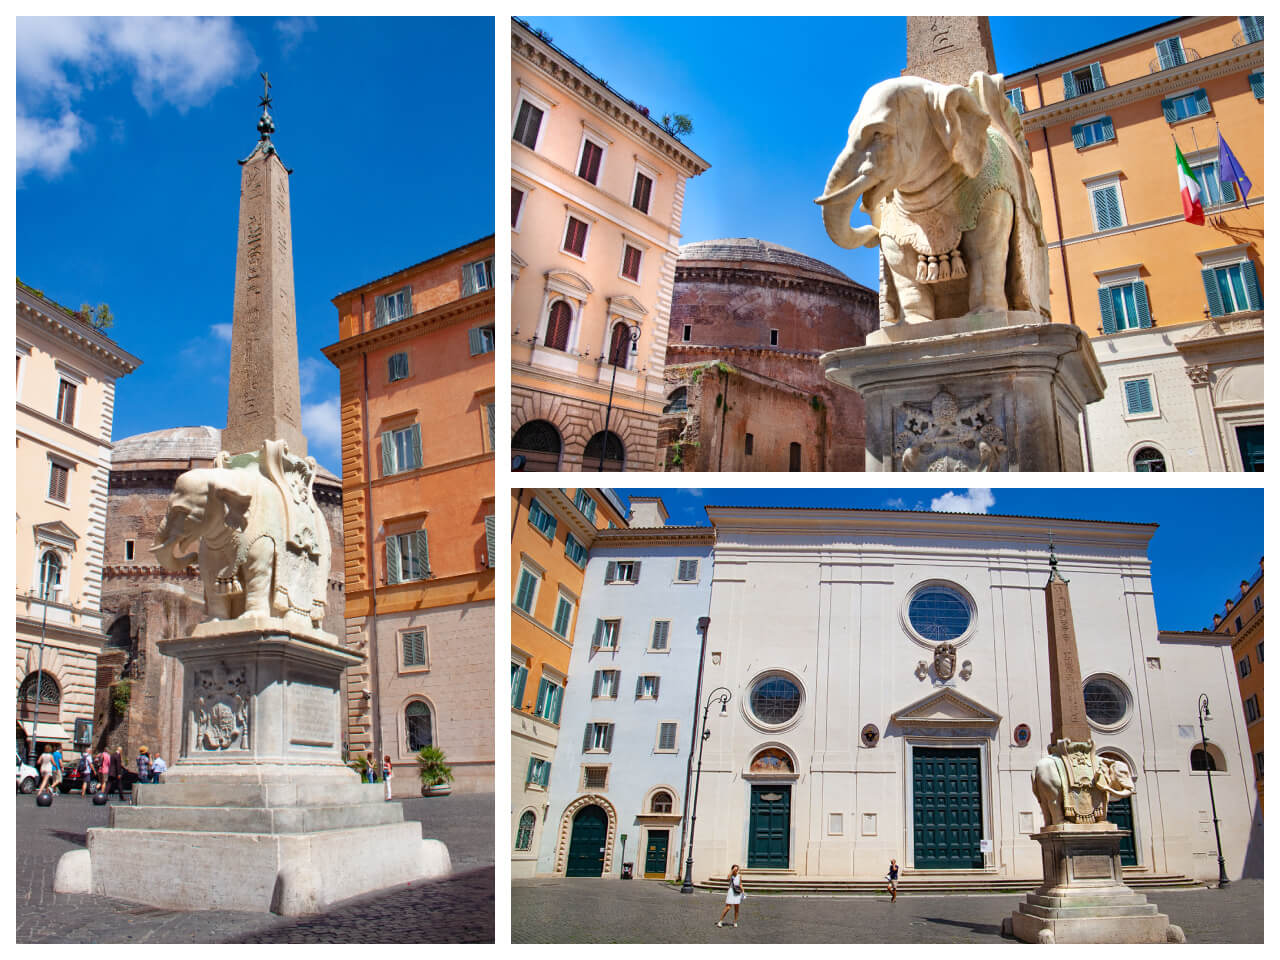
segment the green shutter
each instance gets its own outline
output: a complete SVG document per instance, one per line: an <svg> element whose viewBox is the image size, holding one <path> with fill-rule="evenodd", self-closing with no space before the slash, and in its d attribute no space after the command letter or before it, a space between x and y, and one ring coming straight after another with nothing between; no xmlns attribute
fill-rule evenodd
<svg viewBox="0 0 1280 960"><path fill-rule="evenodd" d="M592 746L593 736L593 724L588 722L585 726L582 750L584 753L590 750Z"/></svg>
<svg viewBox="0 0 1280 960"><path fill-rule="evenodd" d="M1215 317L1224 315L1225 311L1218 285L1215 272L1212 268L1202 269L1202 280L1205 291L1210 314Z"/></svg>
<svg viewBox="0 0 1280 960"><path fill-rule="evenodd" d="M400 557L399 540L397 536L387 536L386 541L386 562L387 584L393 584L401 582L400 569Z"/></svg>
<svg viewBox="0 0 1280 960"><path fill-rule="evenodd" d="M1105 86L1100 62L1095 62L1090 64L1090 69L1093 86L1095 92L1104 88Z"/></svg>
<svg viewBox="0 0 1280 960"><path fill-rule="evenodd" d="M616 578L616 571L617 565L615 561L607 561L604 578L604 582L607 583L613 582Z"/></svg>
<svg viewBox="0 0 1280 960"><path fill-rule="evenodd" d="M388 360L388 380L393 381L397 380L397 355L392 355Z"/></svg>
<svg viewBox="0 0 1280 960"><path fill-rule="evenodd" d="M396 472L394 439L392 432L388 431L381 434L382 472L383 476L388 476Z"/></svg>
<svg viewBox="0 0 1280 960"><path fill-rule="evenodd" d="M553 684L551 715L547 719L554 723L559 723L563 696L563 688L557 684Z"/></svg>
<svg viewBox="0 0 1280 960"><path fill-rule="evenodd" d="M1244 38L1247 43L1252 43L1262 41L1264 34L1263 27L1264 21L1263 17L1255 16L1240 16L1239 19L1244 32Z"/></svg>
<svg viewBox="0 0 1280 960"><path fill-rule="evenodd" d="M1111 229L1121 226L1121 220L1116 186L1108 186L1092 190L1092 197L1096 218L1097 227L1098 231Z"/></svg>
<svg viewBox="0 0 1280 960"><path fill-rule="evenodd" d="M1075 79L1071 72L1066 72L1062 77L1064 93L1064 99L1070 99L1077 96L1077 91Z"/></svg>
<svg viewBox="0 0 1280 960"><path fill-rule="evenodd" d="M1172 98L1166 98L1161 100L1161 107L1165 118L1168 123L1172 124L1177 121L1176 109Z"/></svg>
<svg viewBox="0 0 1280 960"><path fill-rule="evenodd" d="M1201 115L1209 113L1210 109L1210 105L1206 90L1203 88L1197 88L1194 92L1197 108L1197 114Z"/></svg>
<svg viewBox="0 0 1280 960"><path fill-rule="evenodd" d="M423 579L430 575L430 568L428 552L428 538L426 530L422 529L413 533L414 552L420 569L420 575Z"/></svg>
<svg viewBox="0 0 1280 960"><path fill-rule="evenodd" d="M492 403L485 404L490 450L494 450L496 446L496 405Z"/></svg>
<svg viewBox="0 0 1280 960"><path fill-rule="evenodd" d="M473 328L468 331L469 346L471 355L474 356L484 352L484 346L483 339L480 328Z"/></svg>
<svg viewBox="0 0 1280 960"><path fill-rule="evenodd" d="M511 702L513 707L517 709L522 709L524 690L528 672L526 667L522 665L514 665L516 666L512 679Z"/></svg>
<svg viewBox="0 0 1280 960"><path fill-rule="evenodd" d="M375 297L375 327L381 327L387 323L387 297L383 295Z"/></svg>
<svg viewBox="0 0 1280 960"><path fill-rule="evenodd" d="M1008 98L1019 114L1023 113L1025 109L1022 91L1020 88L1014 88L1006 93Z"/></svg>
<svg viewBox="0 0 1280 960"><path fill-rule="evenodd" d="M526 569L521 568L521 576L517 591L516 606L527 612L531 612L533 594L536 578Z"/></svg>
<svg viewBox="0 0 1280 960"><path fill-rule="evenodd" d="M1150 312L1147 291L1145 282L1137 281L1132 284L1138 313L1139 327L1148 328L1153 325Z"/></svg>
<svg viewBox="0 0 1280 960"><path fill-rule="evenodd" d="M1124 388L1126 404L1126 412L1132 414L1151 413L1154 409L1150 392L1150 382L1145 379L1125 381Z"/></svg>
<svg viewBox="0 0 1280 960"><path fill-rule="evenodd" d="M1083 128L1083 124L1076 124L1071 127L1071 133L1073 144L1076 149L1081 149L1085 146L1085 142Z"/></svg>
<svg viewBox="0 0 1280 960"><path fill-rule="evenodd" d="M486 515L485 520L486 542L488 566L493 568L495 565L496 519L495 515Z"/></svg>
<svg viewBox="0 0 1280 960"><path fill-rule="evenodd" d="M1103 116L1100 121L1102 128L1102 139L1108 141L1115 139L1115 132L1113 122L1111 116Z"/></svg>
<svg viewBox="0 0 1280 960"><path fill-rule="evenodd" d="M1245 261L1241 266L1241 271L1249 303L1249 308L1253 310L1261 310L1263 306L1256 266L1252 261Z"/></svg>
<svg viewBox="0 0 1280 960"><path fill-rule="evenodd" d="M1116 324L1110 288L1104 287L1098 290L1098 297L1102 322L1103 334L1111 334L1116 332Z"/></svg>
<svg viewBox="0 0 1280 960"><path fill-rule="evenodd" d="M420 424L415 423L410 428L410 441L411 451L410 456L412 463L412 468L419 468L423 466L421 435L421 429Z"/></svg>
<svg viewBox="0 0 1280 960"><path fill-rule="evenodd" d="M1248 81L1253 94L1258 100L1264 99L1263 71L1259 71L1248 76Z"/></svg>
<svg viewBox="0 0 1280 960"><path fill-rule="evenodd" d="M536 759L532 755L529 759L526 777L526 783L535 783L534 774Z"/></svg>

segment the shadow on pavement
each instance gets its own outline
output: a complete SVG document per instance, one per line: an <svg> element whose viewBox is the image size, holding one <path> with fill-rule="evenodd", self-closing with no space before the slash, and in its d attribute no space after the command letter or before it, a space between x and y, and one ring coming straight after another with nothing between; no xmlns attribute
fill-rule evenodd
<svg viewBox="0 0 1280 960"><path fill-rule="evenodd" d="M932 924L948 926L962 927L978 934L1000 936L1002 931L1000 925L933 917L921 917L920 919Z"/></svg>

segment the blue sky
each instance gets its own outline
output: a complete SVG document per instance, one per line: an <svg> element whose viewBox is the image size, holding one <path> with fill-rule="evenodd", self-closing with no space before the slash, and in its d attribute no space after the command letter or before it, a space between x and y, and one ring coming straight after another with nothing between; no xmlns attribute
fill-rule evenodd
<svg viewBox="0 0 1280 960"><path fill-rule="evenodd" d="M954 487L934 489L746 489L732 488L615 490L627 504L631 495L661 497L669 513L669 524L707 525L706 505L828 507L949 511L1154 523L1160 524L1149 548L1158 624L1162 630L1197 630L1211 625L1213 613L1222 611L1224 600L1237 592L1241 579L1251 579L1263 554L1263 503L1260 489L1056 489L1010 488L991 489Z"/></svg>
<svg viewBox="0 0 1280 960"><path fill-rule="evenodd" d="M338 339L334 295L494 232L494 21L489 17L457 19L18 18L17 25L17 275L71 309L106 301L115 315L113 337L144 364L117 384L114 438L180 425L225 425L240 166L255 144L262 69L271 75L277 145L290 177L295 281L305 428L312 454L335 473L340 468L337 372L318 349Z"/></svg>
<svg viewBox="0 0 1280 960"><path fill-rule="evenodd" d="M554 43L631 100L650 108L652 115L688 113L695 126L685 143L710 163L712 169L689 181L682 222L683 242L749 236L781 244L830 263L873 290L877 285L877 250L842 250L826 236L816 204L865 90L874 83L899 75L906 62L905 17L811 18L648 18L610 19L533 17L530 25L546 30ZM997 70L1011 74L1170 19L1166 17L990 17Z"/></svg>

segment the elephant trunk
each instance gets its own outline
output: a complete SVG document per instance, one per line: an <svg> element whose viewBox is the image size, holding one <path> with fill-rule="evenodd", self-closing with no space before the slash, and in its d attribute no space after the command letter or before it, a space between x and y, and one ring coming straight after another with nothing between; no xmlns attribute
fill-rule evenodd
<svg viewBox="0 0 1280 960"><path fill-rule="evenodd" d="M150 550L163 568L170 572L180 572L198 559L195 554L179 556L183 524L181 521L184 514L171 513L167 518L157 534L157 538Z"/></svg>
<svg viewBox="0 0 1280 960"><path fill-rule="evenodd" d="M824 194L815 200L822 208L824 226L831 239L839 245L848 248L875 245L878 241L878 231L872 224L855 228L850 225L850 218L859 197L876 184L874 179L864 174L848 180L849 168L853 165L854 156L846 150L838 159L828 178Z"/></svg>

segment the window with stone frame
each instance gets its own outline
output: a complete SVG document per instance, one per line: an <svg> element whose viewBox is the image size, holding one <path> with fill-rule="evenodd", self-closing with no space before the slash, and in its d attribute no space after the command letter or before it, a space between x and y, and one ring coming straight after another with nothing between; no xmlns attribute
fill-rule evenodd
<svg viewBox="0 0 1280 960"><path fill-rule="evenodd" d="M641 675L637 677L635 695L635 699L657 700L659 696L660 684L660 677L656 675Z"/></svg>
<svg viewBox="0 0 1280 960"><path fill-rule="evenodd" d="M1254 694L1244 700L1245 715L1247 723L1253 723L1260 719L1261 715L1258 699L1256 694Z"/></svg>
<svg viewBox="0 0 1280 960"><path fill-rule="evenodd" d="M537 592L542 579L539 573L522 564L514 601L514 606L526 613L532 614Z"/></svg>
<svg viewBox="0 0 1280 960"><path fill-rule="evenodd" d="M654 793L651 798L649 812L655 814L668 814L672 813L673 807L673 799L671 794L663 789Z"/></svg>
<svg viewBox="0 0 1280 960"><path fill-rule="evenodd" d="M562 593L557 597L557 607L553 624L553 632L561 637L568 638L575 605L574 601Z"/></svg>
<svg viewBox="0 0 1280 960"><path fill-rule="evenodd" d="M1215 262L1204 267L1201 272L1210 316L1216 317L1238 312L1262 310L1262 300L1256 267L1251 260L1241 259L1234 262Z"/></svg>
<svg viewBox="0 0 1280 960"><path fill-rule="evenodd" d="M1095 231L1103 231L1119 228L1127 224L1119 180L1118 178L1112 177L1088 185L1089 198Z"/></svg>
<svg viewBox="0 0 1280 960"><path fill-rule="evenodd" d="M517 229L525 197L525 192L517 187L511 186L511 227L513 230Z"/></svg>
<svg viewBox="0 0 1280 960"><path fill-rule="evenodd" d="M531 756L526 779L526 786L540 786L544 788L548 787L552 764L550 760Z"/></svg>
<svg viewBox="0 0 1280 960"><path fill-rule="evenodd" d="M426 630L425 629L401 632L402 666L408 668L427 666Z"/></svg>
<svg viewBox="0 0 1280 960"><path fill-rule="evenodd" d="M640 249L629 244L624 244L623 259L621 270L621 275L625 278L635 282L639 282L639 277L642 254Z"/></svg>
<svg viewBox="0 0 1280 960"><path fill-rule="evenodd" d="M428 705L420 700L414 700L407 705L405 709L406 747L408 753L415 754L422 749L433 745L432 722L431 711Z"/></svg>
<svg viewBox="0 0 1280 960"><path fill-rule="evenodd" d="M576 490L574 500L575 507L579 510L588 521L594 524L597 510L597 503L586 488L580 488Z"/></svg>
<svg viewBox="0 0 1280 960"><path fill-rule="evenodd" d="M651 635L650 650L658 652L666 652L669 648L669 635L671 620L655 620L653 624L653 630Z"/></svg>
<svg viewBox="0 0 1280 960"><path fill-rule="evenodd" d="M50 460L50 470L48 492L48 499L61 503L66 503L70 470L65 464Z"/></svg>
<svg viewBox="0 0 1280 960"><path fill-rule="evenodd" d="M632 206L646 215L649 211L653 185L653 180L643 172L637 171L635 175L635 181L633 189Z"/></svg>
<svg viewBox="0 0 1280 960"><path fill-rule="evenodd" d="M381 434L381 449L383 477L423 467L421 432L421 424L414 423L406 427L386 431Z"/></svg>
<svg viewBox="0 0 1280 960"><path fill-rule="evenodd" d="M514 849L518 852L530 851L532 845L533 835L536 823L536 817L533 811L526 811L522 813L517 828Z"/></svg>
<svg viewBox="0 0 1280 960"><path fill-rule="evenodd" d="M579 177L594 185L598 184L599 176L604 154L604 147L588 137L584 136L580 150L579 162L577 172Z"/></svg>
<svg viewBox="0 0 1280 960"><path fill-rule="evenodd" d="M609 766L583 766L582 790L607 790Z"/></svg>
<svg viewBox="0 0 1280 960"><path fill-rule="evenodd" d="M621 619L597 619L592 644L593 649L616 651L618 646Z"/></svg>
<svg viewBox="0 0 1280 960"><path fill-rule="evenodd" d="M614 724L607 722L588 722L585 726L583 745L583 752L598 752L607 753L611 752Z"/></svg>
<svg viewBox="0 0 1280 960"><path fill-rule="evenodd" d="M527 100L522 100L518 108L515 128L513 132L513 139L532 150L536 148L544 115L544 111Z"/></svg>
<svg viewBox="0 0 1280 960"><path fill-rule="evenodd" d="M606 583L638 583L642 562L638 560L632 561L623 560L619 561L607 561L604 579Z"/></svg>
<svg viewBox="0 0 1280 960"><path fill-rule="evenodd" d="M1238 661L1238 672L1241 679L1246 678L1251 672L1251 661L1249 656L1247 653L1243 658Z"/></svg>
<svg viewBox="0 0 1280 960"><path fill-rule="evenodd" d="M550 305L546 331L543 339L544 345L550 348L563 351L567 351L573 316L573 311L569 303L562 299L558 299Z"/></svg>
<svg viewBox="0 0 1280 960"><path fill-rule="evenodd" d="M380 327L407 319L412 313L411 286L405 286L399 290L377 296L375 300L375 327Z"/></svg>
<svg viewBox="0 0 1280 960"><path fill-rule="evenodd" d="M593 678L592 699L616 699L618 694L620 671L615 669L596 670Z"/></svg>
<svg viewBox="0 0 1280 960"><path fill-rule="evenodd" d="M655 748L656 752L665 753L676 752L678 748L677 742L678 728L678 723L674 721L659 722Z"/></svg>
<svg viewBox="0 0 1280 960"><path fill-rule="evenodd" d="M587 223L573 216L568 216L561 250L580 258L585 257L585 250L589 227Z"/></svg>
<svg viewBox="0 0 1280 960"><path fill-rule="evenodd" d="M388 535L386 539L386 572L388 585L427 579L430 575L427 532L422 529L408 533Z"/></svg>
<svg viewBox="0 0 1280 960"><path fill-rule="evenodd" d="M59 383L56 414L58 420L69 425L75 425L75 405L77 389L76 384L63 378Z"/></svg>
<svg viewBox="0 0 1280 960"><path fill-rule="evenodd" d="M490 257L466 264L462 267L462 288L461 295L465 297L494 288L494 257Z"/></svg>
<svg viewBox="0 0 1280 960"><path fill-rule="evenodd" d="M1106 86L1104 79L1100 62L1094 62L1082 67L1064 73L1063 78L1064 99L1070 99L1100 90Z"/></svg>

